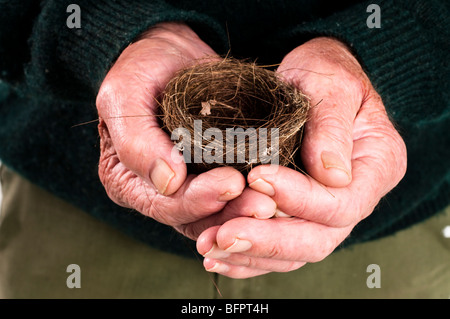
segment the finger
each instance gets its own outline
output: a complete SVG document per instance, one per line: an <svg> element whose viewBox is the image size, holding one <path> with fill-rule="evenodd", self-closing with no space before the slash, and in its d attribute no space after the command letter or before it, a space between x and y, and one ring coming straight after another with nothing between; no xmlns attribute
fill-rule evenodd
<svg viewBox="0 0 450 319"><path fill-rule="evenodd" d="M205 258L203 262L205 269L209 272L214 272L219 274L225 276L236 279L244 279L258 276L266 274L272 272L271 270L266 270L235 265L229 264L223 261L216 260L208 258Z"/></svg>
<svg viewBox="0 0 450 319"><path fill-rule="evenodd" d="M352 133L353 131L353 122L360 106L360 101L352 97L346 89L329 82L337 81L332 77L326 76L319 74L312 74L307 77L308 84L303 85L303 81L296 86L301 86L301 90L310 97L311 108L308 121L305 125L301 151L302 162L308 173L310 175L320 182L328 186L335 187L342 187L347 185L351 182L352 176L351 157L353 145Z"/></svg>
<svg viewBox="0 0 450 319"><path fill-rule="evenodd" d="M213 272L235 279L243 279L263 275L272 272L287 272L295 270L307 264L303 262L279 261L272 260L264 258L248 257L244 255L236 256L232 255L232 257L239 257L239 263L230 262L230 259L225 261L208 258L204 258L203 264L206 271ZM238 264L242 262L242 265Z"/></svg>
<svg viewBox="0 0 450 319"><path fill-rule="evenodd" d="M318 54L311 55L310 51L304 52L301 47L286 56L280 66L278 71L284 79L294 85L309 97L312 106L305 129L301 152L302 161L309 175L325 185L333 187L342 187L351 183L352 175L351 159L353 143L352 135L353 131L353 122L364 98L365 87L368 82L355 58L346 50L340 47L336 48L337 51L326 54L321 54L322 50L317 50ZM343 57L339 59L330 58L329 55Z"/></svg>
<svg viewBox="0 0 450 319"><path fill-rule="evenodd" d="M343 228L334 228L312 222L301 220L294 218L278 218L267 220L259 220L245 217L241 217L229 221L217 229L217 233L214 239L218 248L231 256L235 254L244 255L250 257L265 258L277 261L308 262L317 262L322 260L333 252L338 245L347 237L354 225ZM209 246L213 247L212 239L210 234L206 233L201 235L197 247L201 254ZM215 258L214 254L208 256L205 252L204 256L210 258ZM229 262L226 256L219 259ZM299 264L292 264L292 266L299 266ZM236 262L240 261L235 259Z"/></svg>
<svg viewBox="0 0 450 319"><path fill-rule="evenodd" d="M246 188L240 196L228 203L224 210L220 214L218 221L222 223L230 219L241 216L246 218L246 216L261 219L266 219L270 218L275 214L277 206L274 200L268 196L252 189Z"/></svg>
<svg viewBox="0 0 450 319"><path fill-rule="evenodd" d="M288 272L299 268L305 264L304 262L274 260L265 258L251 257L243 254L235 253L228 253L218 248L215 242L218 231L220 227L212 227L205 231L201 236L197 242L197 247L199 251L205 258L203 263L206 270L211 272L215 272L232 278L247 278L265 274L269 272Z"/></svg>
<svg viewBox="0 0 450 319"><path fill-rule="evenodd" d="M379 159L369 155L362 155L353 161L353 181L347 188L327 188L321 185L311 178L288 168L280 167L277 174L267 174L267 169L264 174L258 174L259 169L255 168L253 174L248 177L251 188L271 195L274 201L278 203L278 208L289 215L333 227L344 227L355 224L368 216L378 203L381 198L391 189L393 184L389 178L379 174L382 169ZM355 142L355 150L365 150L368 146L374 148L370 140L360 140Z"/></svg>
<svg viewBox="0 0 450 319"><path fill-rule="evenodd" d="M108 151L107 139L102 139L101 146L101 154L99 166L99 176L110 198L120 205L132 208L163 223L173 226L190 223L203 218L219 211L226 205L227 201L231 200L240 195L245 186L245 179L240 172L230 167L217 168L199 175L189 175L176 193L169 196L164 196L158 193L154 188L124 166L118 159L117 154Z"/></svg>
<svg viewBox="0 0 450 319"><path fill-rule="evenodd" d="M281 260L269 258L257 257L249 256L244 254L235 253L226 258L222 258L214 259L213 257L205 256L204 265L207 271L217 272L222 274L226 273L229 277L233 271L242 267L242 268L256 270L268 271L273 272L289 272L297 269L305 265L307 262L285 260ZM222 267L222 269L215 267L217 263L221 264L225 264L231 272L229 271L224 272ZM237 267L233 269L236 265Z"/></svg>
<svg viewBox="0 0 450 319"><path fill-rule="evenodd" d="M250 187L271 196L277 202L280 209L288 214L336 227L344 227L358 222L369 215L380 199L399 182L406 172L406 148L404 142L387 117L384 107L378 95L372 94L361 108L355 123L352 166L353 170L353 180L347 188L325 188L309 177L284 167L280 167L271 175L269 167L257 167L249 173L248 180Z"/></svg>
<svg viewBox="0 0 450 319"><path fill-rule="evenodd" d="M359 216L352 205L354 202L347 188L333 188L325 187L310 177L286 167L274 167L261 165L253 169L247 176L249 187L270 196L277 203L278 209L288 215L335 227L344 227L354 222Z"/></svg>
<svg viewBox="0 0 450 319"><path fill-rule="evenodd" d="M316 96L323 97L319 102L317 98L312 98L313 107L310 112L310 119L306 124L304 130L304 137L302 141L301 156L302 162L308 174L325 185L333 187L343 187L348 185L352 179L351 157L353 145L352 135L353 129L353 123L356 113L349 112L350 107L346 103L345 99L339 99L339 95L329 92L324 95L317 94Z"/></svg>
<svg viewBox="0 0 450 319"><path fill-rule="evenodd" d="M245 179L241 173L234 169L229 167L223 167L211 170L196 176L194 175L189 175L184 183L177 192L168 197L162 196L156 193L152 201L152 206L146 212L152 216L158 216L157 220L161 220L170 225L177 226L190 223L206 217L223 209L227 202L239 196L242 192L245 186Z"/></svg>
<svg viewBox="0 0 450 319"><path fill-rule="evenodd" d="M175 24L167 26L177 31L169 37L172 41L176 40L177 48L169 44L165 38L164 32L160 33L158 40L145 39L132 44L125 49L104 80L98 94L96 103L100 118L104 121L104 125L109 132L120 161L128 168L145 181L153 185L158 192L163 195L173 194L182 184L186 177L187 171L182 155L175 148L169 136L160 127L156 116L158 107L157 98L164 88L166 84L178 70L192 63L205 55L214 55L214 51L204 43L190 30ZM185 51L185 47L190 45L194 47L183 54L179 50Z"/></svg>
<svg viewBox="0 0 450 319"><path fill-rule="evenodd" d="M142 92L142 88L136 84L131 86L126 93L116 89L116 85L109 85L103 86L97 100L97 106L101 118L99 129L107 130L120 161L128 168L145 181L153 185L158 192L163 195L171 195L180 187L187 175L187 169L180 153L175 150L174 145L167 134L160 128L154 113L155 99L147 92Z"/></svg>
<svg viewBox="0 0 450 319"><path fill-rule="evenodd" d="M205 230L216 225L220 225L229 220L238 217L252 217L260 219L267 219L272 217L277 211L277 205L273 199L266 195L249 188L245 188L242 194L228 203L221 212L207 217L201 220L188 224L180 226L181 232L191 238L196 238Z"/></svg>

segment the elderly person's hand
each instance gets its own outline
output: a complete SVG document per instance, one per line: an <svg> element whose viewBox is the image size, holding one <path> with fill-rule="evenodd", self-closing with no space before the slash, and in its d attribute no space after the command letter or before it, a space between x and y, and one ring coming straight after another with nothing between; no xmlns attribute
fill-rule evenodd
<svg viewBox="0 0 450 319"><path fill-rule="evenodd" d="M301 155L303 163L309 176L282 166L270 173L268 167L257 166L248 174L248 182L252 192L245 190L242 196L230 202L222 213L203 220L205 229L210 220L216 222L221 219L224 225L209 227L198 237L197 246L198 252L205 256L204 263L206 270L237 278L251 277L270 272L285 272L297 269L306 263L320 261L329 255L349 234L355 225L372 213L379 200L401 180L406 170L406 149L402 139L389 119L382 101L355 58L343 44L331 38L317 38L297 47L284 58L278 70L281 75L311 97L312 106L311 117L306 126ZM279 211L292 217L264 219L251 217L238 217L228 220L232 216L239 216L242 208L256 204L262 194L274 200ZM255 196L255 190L261 194Z"/></svg>
<svg viewBox="0 0 450 319"><path fill-rule="evenodd" d="M245 186L245 178L237 170L230 168L218 168L197 176L193 175L187 176L187 170L181 154L174 150L174 145L167 134L159 127L156 116L157 98L168 82L180 68L185 67L199 59L217 56L213 50L207 45L186 25L177 23L163 23L151 29L124 50L103 81L97 99L101 153L99 164L99 176L110 198L120 205L132 208L160 222L177 228L179 225L191 223L221 210L228 201L240 195Z"/></svg>

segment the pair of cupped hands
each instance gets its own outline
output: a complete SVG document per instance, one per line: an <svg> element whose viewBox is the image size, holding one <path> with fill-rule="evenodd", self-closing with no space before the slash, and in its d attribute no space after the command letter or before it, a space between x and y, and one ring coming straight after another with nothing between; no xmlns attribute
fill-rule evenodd
<svg viewBox="0 0 450 319"><path fill-rule="evenodd" d="M184 235L197 241L197 251L205 257L203 263L206 270L234 278L247 278L271 272L285 272L297 269L309 262L317 262L330 255L360 221L370 215L381 198L398 184L406 172L406 150L404 142L389 119L382 101L358 62L345 45L337 40L324 37L316 38L299 46L285 56L277 70L278 74L310 97L313 107L305 128L300 157L307 174L284 167L263 165L253 168L246 178L238 171L230 167L217 168L198 175L189 175L181 154L173 151L174 143L160 127L156 117L158 105L155 99L178 70L201 59L219 56L186 25L181 23L162 23L150 29L124 50L103 81L96 100L100 123L101 155L99 163L99 175L109 197L119 205L131 208L164 224L169 225Z"/></svg>

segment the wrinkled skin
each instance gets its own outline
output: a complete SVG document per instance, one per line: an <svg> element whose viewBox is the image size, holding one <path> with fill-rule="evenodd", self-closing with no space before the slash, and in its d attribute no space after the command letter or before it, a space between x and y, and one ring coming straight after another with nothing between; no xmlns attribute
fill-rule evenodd
<svg viewBox="0 0 450 319"><path fill-rule="evenodd" d="M169 23L151 29L138 40L125 49L105 78L100 89L96 102L99 116L99 132L101 140L101 155L99 163L99 176L110 198L121 206L132 208L162 223L175 227L196 221L221 210L228 201L240 195L245 187L245 178L237 171L230 168L215 169L198 176L187 176L186 166L180 154L173 152L173 143L167 134L160 129L155 116L157 106L156 98L176 71L198 59L216 55L210 47L200 40L194 32L184 25Z"/></svg>
<svg viewBox="0 0 450 319"><path fill-rule="evenodd" d="M157 104L154 99L177 70L199 58L213 58L217 55L186 26L181 24L168 23L151 30L124 51L103 82L97 101L100 120L101 153L99 175L110 198L120 205L132 208L162 223L170 225L189 238L196 239L198 252L205 256L204 265L206 270L235 278L247 278L271 272L283 272L295 270L307 263L320 261L329 255L346 238L357 223L369 216L381 198L397 185L406 172L406 149L402 139L388 118L382 101L357 61L344 44L330 38L317 38L303 44L286 55L278 69L279 74L307 94L315 107L311 110L310 119L306 126L301 156L308 175L283 167L257 166L249 174L246 181L240 173L231 168L220 168L195 176L186 174L186 168L179 155L172 152L173 144L165 133L159 128L154 114ZM132 115L148 115L139 118Z"/></svg>

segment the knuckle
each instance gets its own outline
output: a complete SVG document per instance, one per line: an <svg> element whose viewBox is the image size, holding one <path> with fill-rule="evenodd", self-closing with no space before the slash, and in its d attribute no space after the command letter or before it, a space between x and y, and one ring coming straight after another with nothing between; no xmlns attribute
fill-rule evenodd
<svg viewBox="0 0 450 319"><path fill-rule="evenodd" d="M345 199L336 197L329 200L334 201L329 204L330 209L323 215L321 222L326 225L331 227L340 228L346 227L352 224L357 220L358 214L355 214L355 211L360 212L358 205L359 205L358 196L346 196Z"/></svg>
<svg viewBox="0 0 450 319"><path fill-rule="evenodd" d="M345 128L349 128L349 120L344 117L339 115L334 112L330 112L330 108L328 106L323 108L318 108L314 117L314 124L320 128L330 128L333 130L344 130ZM330 97L330 101L331 103L330 107L334 109L337 108L336 103L332 102L334 97Z"/></svg>
<svg viewBox="0 0 450 319"><path fill-rule="evenodd" d="M169 225L173 225L179 224L175 222L170 218L170 214L166 214L164 209L161 205L160 201L158 200L158 196L151 196L153 197L148 196L148 199L145 204L142 208L142 213L147 216L152 218L164 224Z"/></svg>
<svg viewBox="0 0 450 319"><path fill-rule="evenodd" d="M309 178L305 184L300 187L295 183L287 179L282 183L289 183L286 189L290 189L292 194L293 194L292 198L299 198L302 200L292 200L288 202L283 203L279 206L282 211L289 215L301 217L301 216L308 217L311 212L310 208L315 199L314 197L315 195L313 183Z"/></svg>
<svg viewBox="0 0 450 319"><path fill-rule="evenodd" d="M135 202L133 201L134 207L132 207L144 215L153 219L160 223L174 227L177 231L179 227L180 231L189 231L188 227L185 228L180 226L186 221L179 219L179 213L173 215L170 206L166 206L167 199L162 198L148 187L148 190L142 194L143 198L138 197L134 198ZM194 236L195 230L192 230L193 234L190 235Z"/></svg>
<svg viewBox="0 0 450 319"><path fill-rule="evenodd" d="M249 256L244 255L240 255L239 261L239 265L247 268L251 268L255 269L260 268L256 259Z"/></svg>
<svg viewBox="0 0 450 319"><path fill-rule="evenodd" d="M280 259L283 250L282 247L279 246L279 243L274 242L273 245L271 245L270 249L269 249L265 252L264 257L272 259Z"/></svg>
<svg viewBox="0 0 450 319"><path fill-rule="evenodd" d="M315 139L324 140L331 142L335 145L351 145L352 141L351 133L353 129L352 127L353 123L343 116L338 116L335 114L328 112L324 110L324 112L320 112L311 123L313 131L314 131L316 136Z"/></svg>
<svg viewBox="0 0 450 319"><path fill-rule="evenodd" d="M355 223L359 214L355 214L355 209L353 203L351 200L352 204L346 204L346 206L351 206L351 208L347 209L337 209L332 213L324 220L324 224L331 227L341 228L346 227L350 225ZM361 210L357 209L358 213Z"/></svg>
<svg viewBox="0 0 450 319"><path fill-rule="evenodd" d="M196 212L196 214L202 214L206 212L210 213L219 211L222 207L218 202L209 198L209 196L200 196L201 193L198 188L189 188L183 196L183 200L180 202L182 210L186 212Z"/></svg>

